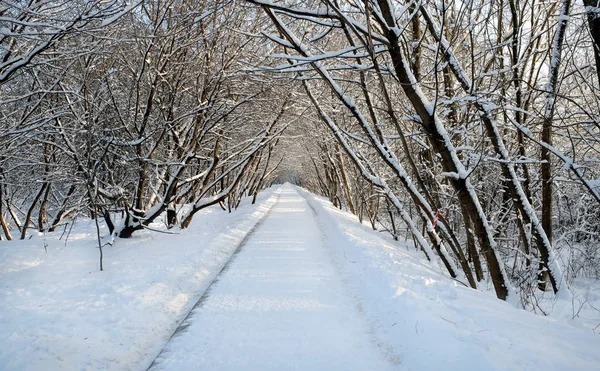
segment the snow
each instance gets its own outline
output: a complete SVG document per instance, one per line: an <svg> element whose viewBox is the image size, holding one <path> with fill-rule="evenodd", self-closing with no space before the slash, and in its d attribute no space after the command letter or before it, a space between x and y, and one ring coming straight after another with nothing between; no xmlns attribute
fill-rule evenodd
<svg viewBox="0 0 600 371"><path fill-rule="evenodd" d="M130 12L141 4L141 1L137 1L139 2L134 2L115 14L105 19L101 22L101 26L103 27L115 22L116 21L124 15Z"/></svg>
<svg viewBox="0 0 600 371"><path fill-rule="evenodd" d="M365 225L359 225L355 216L337 209L330 203L305 191L300 191L315 211L342 277L361 302L364 313L373 325L374 333L382 347L393 350L400 358L400 370L600 370L600 336L588 328L584 329L576 324L557 317L543 317L515 308L507 302L496 299L492 292L481 292L467 288L443 275L442 268L429 265L414 249L382 236ZM600 323L598 315L595 322Z"/></svg>
<svg viewBox="0 0 600 371"><path fill-rule="evenodd" d="M293 48L293 44L292 46L290 43L283 39L275 35L272 35L265 32L262 32L263 35L276 43L282 46L289 48Z"/></svg>
<svg viewBox="0 0 600 371"><path fill-rule="evenodd" d="M178 235L171 235L141 231L128 240L118 239L114 247L104 247L104 271L100 273L93 223L79 222L74 228L67 243L58 240L62 232L51 234L45 239L40 235L26 241L0 241L0 370L135 370L143 361L152 360L171 336L174 328L186 315L240 242L275 202L277 190L271 189L260 196L256 205L248 205L248 199L236 212L229 214L214 206L198 213L189 228ZM46 254L44 244L48 245Z"/></svg>
<svg viewBox="0 0 600 371"><path fill-rule="evenodd" d="M276 207L244 245L186 322L188 326L173 338L150 370L190 370L194 369L221 370L393 370L394 363L388 361L377 345L377 340L370 335L370 325L360 310L359 303L348 293L328 254L320 228L307 203L292 186L285 186Z"/></svg>
<svg viewBox="0 0 600 371"><path fill-rule="evenodd" d="M362 47L350 46L352 47L342 48L342 49L324 53L317 55L312 55L307 57L303 56L293 55L281 53L274 53L270 55L271 58L288 59L304 62L312 62L334 58L362 58L370 56L369 52L357 53L355 52ZM284 40L283 41L282 45L288 47L293 48L292 44ZM275 41L277 40L271 39Z"/></svg>
<svg viewBox="0 0 600 371"><path fill-rule="evenodd" d="M27 241L0 242L0 370L144 370L155 360L153 370L434 370L600 370L600 337L588 325L600 325L599 314L581 313L586 326L560 315L538 316L496 299L493 292L469 289L446 276L440 263L428 263L410 242L398 242L359 223L356 217L333 207L328 201L289 184L262 192L256 206L245 200L238 211L228 214L215 205L199 212L191 226L176 236L142 231L105 249L105 272L99 272L92 223L77 222L67 244L58 240L61 233L35 236ZM565 308L565 303L556 303L555 308Z"/></svg>

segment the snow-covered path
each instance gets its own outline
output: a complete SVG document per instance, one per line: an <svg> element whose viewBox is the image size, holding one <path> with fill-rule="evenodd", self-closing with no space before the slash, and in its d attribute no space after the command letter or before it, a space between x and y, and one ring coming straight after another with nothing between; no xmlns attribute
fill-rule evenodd
<svg viewBox="0 0 600 371"><path fill-rule="evenodd" d="M184 328L173 337L150 368L154 370L388 370L397 369L393 358L378 346L366 317L362 315L360 306L347 291L323 242L322 233L308 204L293 186L286 185L271 213L253 233L206 293L184 324Z"/></svg>

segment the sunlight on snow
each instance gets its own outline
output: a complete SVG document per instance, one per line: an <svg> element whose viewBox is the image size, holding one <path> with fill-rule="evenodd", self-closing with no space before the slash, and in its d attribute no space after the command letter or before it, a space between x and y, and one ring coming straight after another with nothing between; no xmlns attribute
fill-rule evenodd
<svg viewBox="0 0 600 371"><path fill-rule="evenodd" d="M302 310L314 310L323 309L331 307L316 300L306 299L263 297L265 296L249 296L226 294L221 295L211 295L211 299L202 307L203 311L222 312L256 312Z"/></svg>
<svg viewBox="0 0 600 371"><path fill-rule="evenodd" d="M162 283L157 283L159 284L155 284L148 289L144 291L140 297L140 300L145 304L156 304L163 303L167 301L167 297L170 290L166 285Z"/></svg>
<svg viewBox="0 0 600 371"><path fill-rule="evenodd" d="M15 262L10 266L5 268L0 271L8 273L12 272L16 272L30 268L35 267L39 265L43 262L43 259L34 259L34 260Z"/></svg>
<svg viewBox="0 0 600 371"><path fill-rule="evenodd" d="M181 311L188 301L188 295L182 293L178 293L167 305L167 309L172 312L177 312Z"/></svg>
<svg viewBox="0 0 600 371"><path fill-rule="evenodd" d="M403 295L407 290L403 287L398 287L398 288L395 294L396 297L399 296Z"/></svg>
<svg viewBox="0 0 600 371"><path fill-rule="evenodd" d="M277 212L280 213L290 213L299 212L303 212L306 210L303 208L291 208L287 207L289 208L278 208Z"/></svg>
<svg viewBox="0 0 600 371"><path fill-rule="evenodd" d="M424 281L426 286L432 285L436 283L436 281L430 278L426 278Z"/></svg>

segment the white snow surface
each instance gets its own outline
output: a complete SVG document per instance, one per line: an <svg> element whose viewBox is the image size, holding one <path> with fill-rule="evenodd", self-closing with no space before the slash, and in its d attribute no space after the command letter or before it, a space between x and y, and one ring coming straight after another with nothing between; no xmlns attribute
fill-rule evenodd
<svg viewBox="0 0 600 371"><path fill-rule="evenodd" d="M174 337L150 370L393 370L400 358L392 355L389 363L372 333L372 329L358 302L348 291L330 256L317 221L303 197L291 186L286 185L275 208L241 248L186 322L187 327Z"/></svg>
<svg viewBox="0 0 600 371"><path fill-rule="evenodd" d="M422 252L410 251L400 242L396 242L358 222L355 216L337 209L325 199L300 190L315 211L342 276L360 301L365 314L371 321L375 335L382 347L391 350L400 357L399 370L558 370L600 370L600 335L560 318L544 317L518 309L506 302L497 299L492 292L481 292L465 287L441 273L440 267L434 267L421 257Z"/></svg>
<svg viewBox="0 0 600 371"><path fill-rule="evenodd" d="M176 327L188 313L246 235L275 203L278 190L270 189L260 195L256 205L250 205L247 199L237 211L228 214L216 206L200 211L194 218L190 227L176 236L144 230L129 239L117 239L115 245L104 247L104 272L99 271L97 243L93 223L80 222L75 225L67 243L58 240L62 232L47 235L48 253L44 249L44 240L41 235L25 241L0 241L0 370L31 370L42 371L65 370L128 370L145 369L139 365L151 362L166 343Z"/></svg>
<svg viewBox="0 0 600 371"><path fill-rule="evenodd" d="M249 205L247 199L238 211L228 214L216 206L200 212L189 229L176 236L144 231L105 249L105 272L98 271L93 228L79 223L65 246L58 233L21 242L0 242L0 370L145 370L155 359L152 370L556 370L600 370L600 335L563 318L539 316L516 308L489 293L469 289L443 275L439 267L426 262L420 253L357 222L356 217L333 207L328 201L289 184L263 192L257 205ZM192 310L172 340L168 339Z"/></svg>

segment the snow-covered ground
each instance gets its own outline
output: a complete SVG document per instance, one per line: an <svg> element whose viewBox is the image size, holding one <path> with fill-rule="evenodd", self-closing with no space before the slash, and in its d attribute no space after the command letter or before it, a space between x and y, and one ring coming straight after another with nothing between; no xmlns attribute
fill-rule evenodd
<svg viewBox="0 0 600 371"><path fill-rule="evenodd" d="M316 214L333 257L342 275L360 302L366 316L370 319L377 337L383 346L399 354L402 370L565 370L600 370L600 334L594 334L592 329L562 318L545 317L524 311L498 299L490 292L481 292L467 288L443 275L440 268L429 264L417 253L359 223L354 216L337 209L324 199L300 190Z"/></svg>
<svg viewBox="0 0 600 371"><path fill-rule="evenodd" d="M274 188L262 193L255 206L245 200L238 210L229 214L216 206L200 212L194 219L190 227L177 236L147 231L136 233L130 240L118 239L113 247L104 247L104 272L99 272L97 244L94 225L81 222L76 224L66 243L59 239L61 232L24 241L0 242L0 370L30 370L41 371L64 370L137 370L141 364L151 362L169 339L178 323L184 318L246 235L276 202L278 190Z"/></svg>
<svg viewBox="0 0 600 371"><path fill-rule="evenodd" d="M92 226L77 225L66 245L57 234L21 242L0 242L0 370L145 370L157 356L153 368L175 370L266 370L270 369L335 370L600 370L600 336L577 322L558 317L543 317L519 310L488 293L471 290L443 275L437 266L429 264L418 254L359 223L354 216L333 208L330 203L303 190L288 185L262 193L258 206L245 204L230 215L214 207L197 216L189 229L175 236L145 231L105 249L105 272L99 272ZM205 291L242 240L243 244L209 290ZM200 298L184 327L167 343L168 339Z"/></svg>
<svg viewBox="0 0 600 371"><path fill-rule="evenodd" d="M304 370L324 371L335 370L394 370L398 358L391 353L388 358L378 346L367 319L361 312L358 301L349 294L329 255L320 229L306 201L289 185L282 192L278 204L230 263L186 322L186 328L174 337L150 370L246 370L259 371Z"/></svg>

